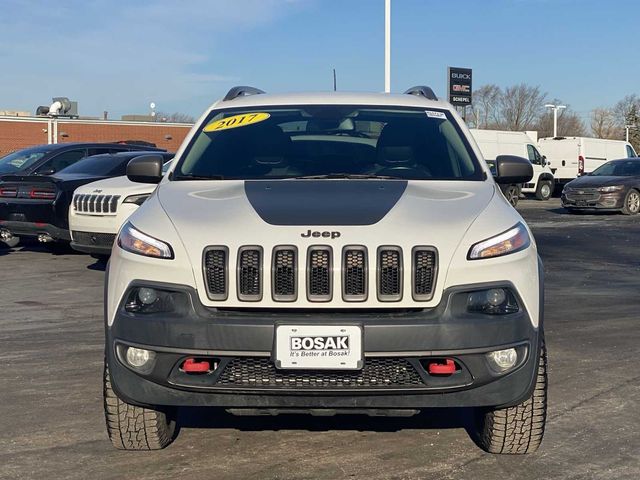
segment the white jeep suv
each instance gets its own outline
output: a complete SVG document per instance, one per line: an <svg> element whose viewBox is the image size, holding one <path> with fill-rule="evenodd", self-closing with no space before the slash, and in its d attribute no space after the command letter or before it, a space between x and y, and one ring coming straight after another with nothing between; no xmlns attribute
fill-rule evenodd
<svg viewBox="0 0 640 480"><path fill-rule="evenodd" d="M536 450L542 438L546 413L546 357L543 332L543 280L540 260L529 228L498 190L496 183L525 183L532 177L531 162L520 157L498 156L495 182L466 126L450 104L438 101L429 87L416 87L403 94L304 94L270 95L250 87L236 87L204 113L180 149L168 174L162 178L162 158L153 154L131 161L127 176L134 181L160 183L157 189L120 230L107 271L106 312L105 410L109 437L120 449L154 449L166 447L176 435L177 406L217 406L238 414L280 413L410 415L431 407L477 407L478 445L493 453L526 453Z"/></svg>

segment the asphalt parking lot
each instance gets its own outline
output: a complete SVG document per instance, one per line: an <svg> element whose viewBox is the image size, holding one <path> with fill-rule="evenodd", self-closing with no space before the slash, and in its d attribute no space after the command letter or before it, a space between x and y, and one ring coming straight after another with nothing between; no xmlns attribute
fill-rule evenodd
<svg viewBox="0 0 640 480"><path fill-rule="evenodd" d="M180 415L181 435L167 450L146 453L122 452L113 449L104 430L101 385L103 346L102 301L103 265L87 256L68 253L52 254L34 243L0 252L2 279L0 301L0 479L56 478L73 479L147 478L284 479L388 478L427 479L639 479L640 473L640 375L636 360L640 338L640 218L617 215L568 215L555 199L548 202L525 200L518 207L533 230L546 268L546 334L550 359L550 409L546 436L539 453L529 456L493 456L479 451L466 431L471 419L468 411L426 411L417 417L401 419L355 417L318 418L302 416L266 418L234 417L218 410L184 409Z"/></svg>

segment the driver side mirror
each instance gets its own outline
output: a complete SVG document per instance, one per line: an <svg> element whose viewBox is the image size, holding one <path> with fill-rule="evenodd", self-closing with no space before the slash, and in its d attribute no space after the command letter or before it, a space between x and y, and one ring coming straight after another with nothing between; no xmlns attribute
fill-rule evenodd
<svg viewBox="0 0 640 480"><path fill-rule="evenodd" d="M510 155L499 155L495 161L495 166L494 179L499 184L517 184L529 182L533 176L533 167L530 161L526 158Z"/></svg>
<svg viewBox="0 0 640 480"><path fill-rule="evenodd" d="M50 167L47 167L42 169L37 172L40 175L52 175L57 172L56 171L54 168Z"/></svg>
<svg viewBox="0 0 640 480"><path fill-rule="evenodd" d="M129 180L133 182L157 184L161 181L163 177L162 170L164 161L163 157L159 155L150 154L148 155L142 155L131 160L127 165L126 173Z"/></svg>

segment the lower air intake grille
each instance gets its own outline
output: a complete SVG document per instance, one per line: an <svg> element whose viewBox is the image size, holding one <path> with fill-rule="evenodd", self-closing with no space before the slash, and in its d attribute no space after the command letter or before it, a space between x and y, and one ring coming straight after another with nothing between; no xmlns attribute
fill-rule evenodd
<svg viewBox="0 0 640 480"><path fill-rule="evenodd" d="M238 287L238 296L240 300L247 301L259 301L262 297L262 250L258 247L244 247L239 250L237 269Z"/></svg>
<svg viewBox="0 0 640 480"><path fill-rule="evenodd" d="M295 301L297 297L296 293L297 283L297 252L295 247L276 247L273 254L272 280L273 296L274 300L279 301Z"/></svg>
<svg viewBox="0 0 640 480"><path fill-rule="evenodd" d="M277 370L272 362L267 358L246 357L244 358L234 358L226 365L215 386L230 388L269 388L292 389L332 389L413 388L425 386L420 376L408 360L401 358L366 358L363 369L358 371L329 371Z"/></svg>
<svg viewBox="0 0 640 480"><path fill-rule="evenodd" d="M432 298L437 266L437 259L435 250L427 247L415 247L413 251L413 296L415 300L428 300Z"/></svg>
<svg viewBox="0 0 640 480"><path fill-rule="evenodd" d="M364 301L367 297L367 256L365 247L348 247L344 250L343 259L343 296L345 301Z"/></svg>
<svg viewBox="0 0 640 480"><path fill-rule="evenodd" d="M226 300L228 292L228 277L227 273L228 249L221 247L210 247L205 252L204 261L205 275L209 297L211 300Z"/></svg>
<svg viewBox="0 0 640 480"><path fill-rule="evenodd" d="M399 301L402 297L402 277L403 273L402 262L402 254L399 247L380 247L378 251L378 297L380 301Z"/></svg>
<svg viewBox="0 0 640 480"><path fill-rule="evenodd" d="M326 301L330 301L332 297L331 284L332 267L330 247L314 247L309 250L308 257L307 281L308 295L308 300L319 302Z"/></svg>
<svg viewBox="0 0 640 480"><path fill-rule="evenodd" d="M77 231L72 231L72 237L75 244L81 245L92 246L111 247L115 240L116 235L107 233L97 233Z"/></svg>

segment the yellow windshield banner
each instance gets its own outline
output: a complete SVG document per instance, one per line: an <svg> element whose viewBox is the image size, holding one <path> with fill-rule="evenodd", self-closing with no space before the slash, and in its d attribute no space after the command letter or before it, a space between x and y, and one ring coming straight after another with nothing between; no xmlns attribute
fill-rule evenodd
<svg viewBox="0 0 640 480"><path fill-rule="evenodd" d="M204 127L203 131L208 133L246 126L261 122L270 118L270 113L257 112L255 113L246 113L229 117L211 122Z"/></svg>

